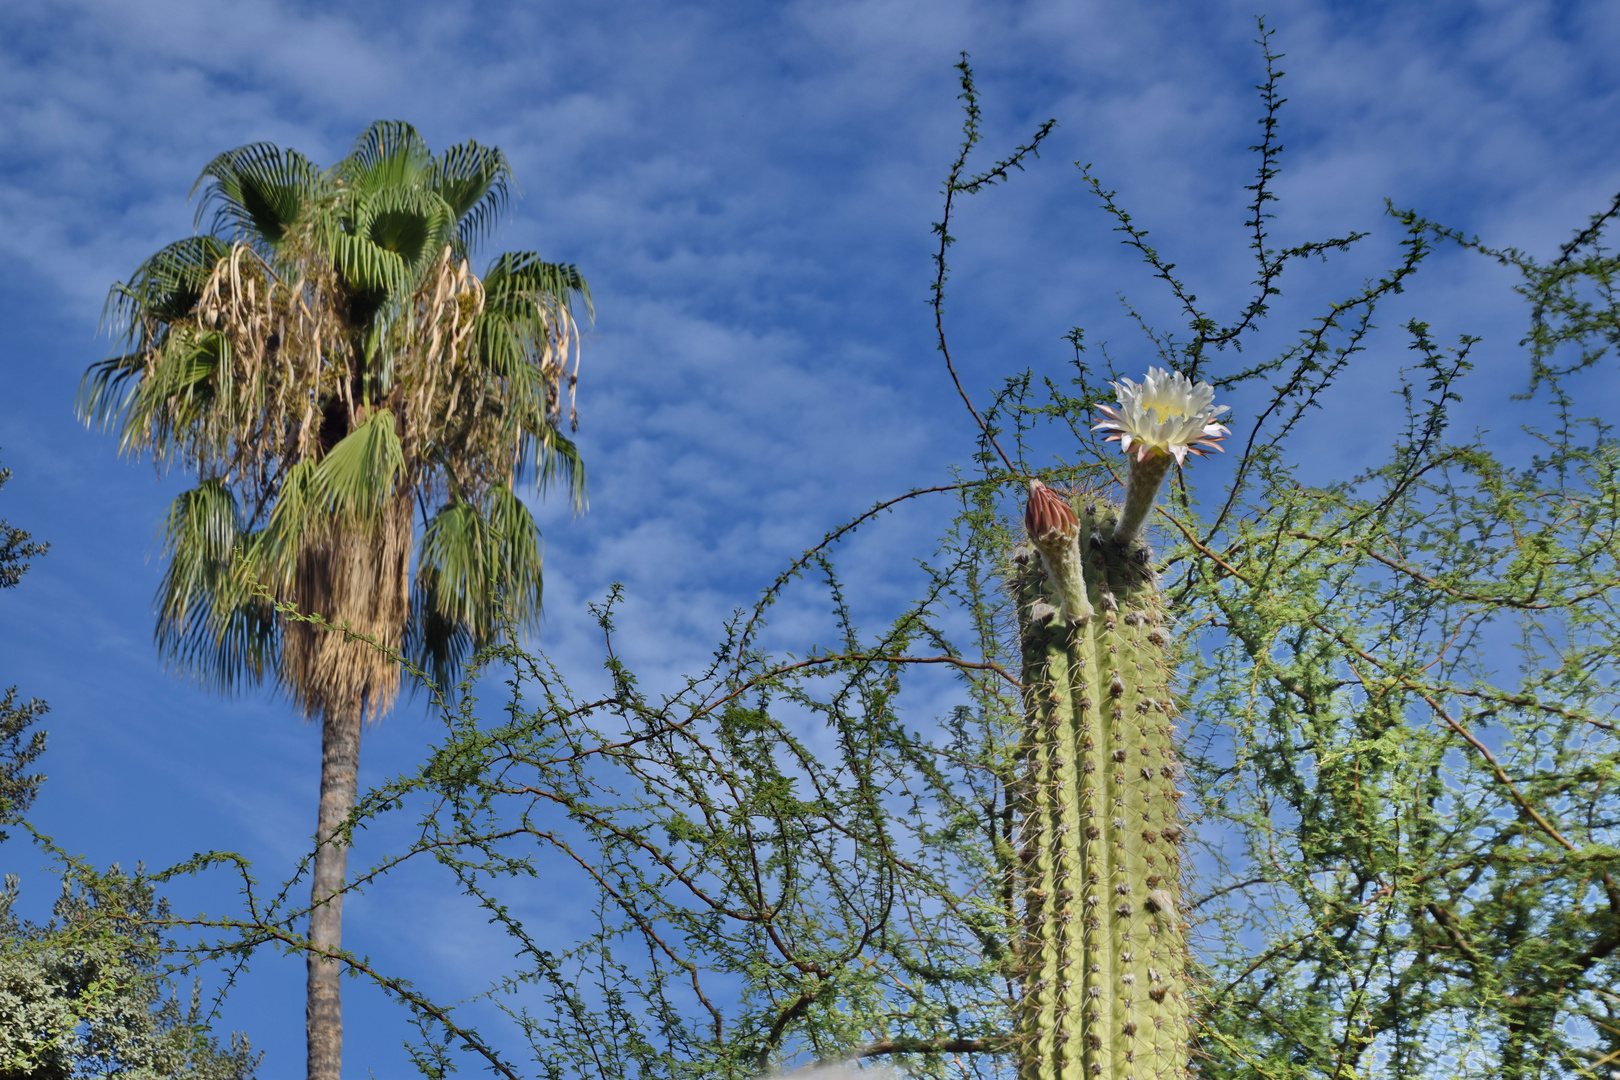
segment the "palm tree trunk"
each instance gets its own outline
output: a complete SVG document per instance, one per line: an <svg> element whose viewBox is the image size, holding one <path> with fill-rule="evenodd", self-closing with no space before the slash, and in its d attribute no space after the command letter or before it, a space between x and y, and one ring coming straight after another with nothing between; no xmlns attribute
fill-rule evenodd
<svg viewBox="0 0 1620 1080"><path fill-rule="evenodd" d="M317 950L335 950L341 945L342 891L346 878L347 845L333 837L356 802L358 759L363 701L358 693L349 701L323 711L321 784L310 918L306 1016L308 1080L340 1080L342 1049L342 1025L340 991L341 963L321 956Z"/></svg>

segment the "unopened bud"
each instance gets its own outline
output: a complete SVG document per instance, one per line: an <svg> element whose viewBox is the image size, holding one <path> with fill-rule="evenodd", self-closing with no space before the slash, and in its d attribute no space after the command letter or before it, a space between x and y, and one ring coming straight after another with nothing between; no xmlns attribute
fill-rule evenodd
<svg viewBox="0 0 1620 1080"><path fill-rule="evenodd" d="M1030 480L1025 522L1030 539L1039 553L1049 581L1059 601L1064 619L1071 624L1082 622L1094 614L1087 596L1079 544L1080 527L1077 515L1067 501L1038 480Z"/></svg>

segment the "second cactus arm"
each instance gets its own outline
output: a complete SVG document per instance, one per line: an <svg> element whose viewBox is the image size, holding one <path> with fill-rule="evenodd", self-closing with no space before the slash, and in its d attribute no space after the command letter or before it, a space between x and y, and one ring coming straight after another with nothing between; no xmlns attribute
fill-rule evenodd
<svg viewBox="0 0 1620 1080"><path fill-rule="evenodd" d="M1053 626L1057 620L1030 618L1031 607L1048 601L1039 561L1026 555L1017 580L1026 704L1018 798L1022 822L1018 859L1025 911L1018 1034L1020 1080L1147 1080L1180 1080L1187 1075L1188 1005L1185 982L1186 946L1180 915L1180 858L1172 695L1161 604L1142 547L1100 540L1113 532L1115 510L1102 504L1080 508L1082 553L1094 617L1072 626Z"/></svg>

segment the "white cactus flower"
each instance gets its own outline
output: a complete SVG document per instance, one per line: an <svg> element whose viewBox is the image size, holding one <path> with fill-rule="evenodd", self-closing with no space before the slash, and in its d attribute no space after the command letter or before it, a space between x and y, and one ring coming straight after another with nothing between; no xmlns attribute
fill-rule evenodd
<svg viewBox="0 0 1620 1080"><path fill-rule="evenodd" d="M1213 405L1214 388L1207 382L1192 383L1184 374L1161 368L1150 368L1141 384L1127 378L1111 383L1118 396L1118 406L1100 406L1099 411L1107 418L1095 424L1093 431L1113 431L1106 441L1117 441L1127 455L1135 448L1138 462L1157 450L1173 456L1180 466L1188 453L1199 455L1210 449L1221 450L1217 442L1231 432L1214 419L1230 407Z"/></svg>

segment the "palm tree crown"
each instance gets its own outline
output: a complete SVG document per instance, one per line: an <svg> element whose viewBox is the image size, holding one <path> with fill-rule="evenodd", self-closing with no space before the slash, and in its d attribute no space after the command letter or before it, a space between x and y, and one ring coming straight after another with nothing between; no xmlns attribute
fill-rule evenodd
<svg viewBox="0 0 1620 1080"><path fill-rule="evenodd" d="M387 708L398 691L398 668L380 651L277 615L272 596L401 650L442 681L495 632L502 608L520 625L534 622L542 599L539 531L512 486L521 477L566 482L577 508L583 502L584 472L561 423L566 392L570 424L579 339L572 304L590 305L588 287L574 266L551 264L528 252L500 255L478 277L468 259L508 202L511 170L501 151L468 141L435 157L407 123L379 122L364 133L349 156L325 172L297 152L259 142L220 154L202 171L198 222L210 230L164 247L110 293L107 311L129 350L92 367L81 388L80 409L87 420L118 428L123 450L195 470L201 483L175 500L166 521L167 569L159 594L157 639L168 661L224 688L271 673L309 715L362 698L372 716ZM409 576L416 513L423 516L414 587Z"/></svg>

